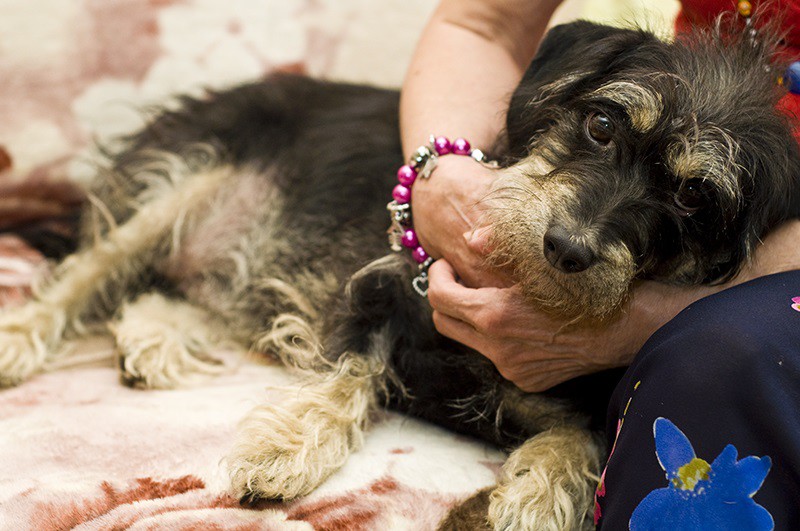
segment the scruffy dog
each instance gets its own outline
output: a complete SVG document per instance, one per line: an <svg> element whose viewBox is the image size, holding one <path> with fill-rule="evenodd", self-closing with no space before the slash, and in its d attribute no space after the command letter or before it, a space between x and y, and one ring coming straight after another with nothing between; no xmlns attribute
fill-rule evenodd
<svg viewBox="0 0 800 531"><path fill-rule="evenodd" d="M496 529L570 529L583 524L603 454L587 404L603 402L590 378L547 394L525 394L501 378L485 359L435 333L427 303L411 287L416 268L400 255L386 256L386 202L401 160L396 92L281 75L199 99L184 98L178 111L164 112L130 140L95 182L85 217L83 242L31 302L0 317L0 383L16 385L61 354L64 335L82 332L85 323L110 321L125 384L168 389L221 367L205 353L220 338L274 353L316 381L285 404L257 406L242 423L238 441L227 460L233 490L243 497L289 499L311 492L360 446L373 409L387 404L454 429L515 448L491 497L488 519ZM735 274L770 227L800 214L800 156L786 119L774 107L779 95L769 42L719 31L668 44L648 33L579 22L552 29L510 103L506 132L491 155L501 161L496 188L486 202L493 227L492 262L510 269L533 304L576 322L602 321L619 310L635 278L686 284L719 282Z"/></svg>

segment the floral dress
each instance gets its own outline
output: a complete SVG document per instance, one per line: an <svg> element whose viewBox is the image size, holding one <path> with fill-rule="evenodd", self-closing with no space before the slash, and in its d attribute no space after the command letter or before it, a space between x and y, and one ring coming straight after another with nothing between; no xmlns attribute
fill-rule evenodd
<svg viewBox="0 0 800 531"><path fill-rule="evenodd" d="M800 270L760 278L696 302L653 335L626 372L611 399L608 426L610 456L595 496L595 521L599 529L664 530L800 530Z"/></svg>

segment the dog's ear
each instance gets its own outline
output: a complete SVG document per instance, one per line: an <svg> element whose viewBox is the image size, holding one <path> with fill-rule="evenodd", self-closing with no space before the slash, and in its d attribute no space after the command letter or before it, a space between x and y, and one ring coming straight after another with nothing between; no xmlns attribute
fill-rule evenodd
<svg viewBox="0 0 800 531"><path fill-rule="evenodd" d="M633 52L648 44L663 44L650 33L640 30L623 29L584 21L578 21L553 27L542 42L536 56L525 73L511 100L507 120L507 136L511 156L522 156L517 152L525 150L534 134L544 129L554 117L547 112L542 112L547 107L553 108L566 102L584 86L594 80L602 79L613 73L614 67L626 52Z"/></svg>

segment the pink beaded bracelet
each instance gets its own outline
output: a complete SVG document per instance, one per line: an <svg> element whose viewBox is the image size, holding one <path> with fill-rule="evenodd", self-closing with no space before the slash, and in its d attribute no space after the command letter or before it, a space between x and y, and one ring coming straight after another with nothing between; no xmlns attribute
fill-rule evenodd
<svg viewBox="0 0 800 531"><path fill-rule="evenodd" d="M408 163L398 168L397 177L399 182L392 191L393 200L386 206L390 213L389 244L393 251L398 252L405 248L411 249L413 258L419 265L419 274L412 281L413 288L423 297L427 296L428 269L434 261L420 244L412 223L411 208L412 187L417 178L428 178L437 165L438 157L450 154L469 156L479 162L489 164L485 155L480 149L472 149L467 139L459 138L452 142L447 137L430 135L429 144L418 148Z"/></svg>

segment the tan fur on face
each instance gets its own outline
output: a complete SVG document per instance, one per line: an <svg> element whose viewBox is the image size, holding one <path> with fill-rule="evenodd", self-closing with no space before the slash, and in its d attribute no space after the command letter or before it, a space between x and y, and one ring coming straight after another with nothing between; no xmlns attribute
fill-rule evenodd
<svg viewBox="0 0 800 531"><path fill-rule="evenodd" d="M696 122L690 133L679 136L676 142L667 154L666 163L669 170L681 180L696 179L707 180L724 196L737 204L740 200L739 176L745 170L737 161L739 146L728 133L719 127L708 125L698 126Z"/></svg>
<svg viewBox="0 0 800 531"><path fill-rule="evenodd" d="M531 99L526 105L530 107L535 107L540 105L559 93L565 88L580 80L589 74L590 72L582 71L565 74L558 79L541 87L536 98Z"/></svg>
<svg viewBox="0 0 800 531"><path fill-rule="evenodd" d="M575 190L567 178L543 176L547 166L541 159L531 158L507 170L497 182L490 199L491 208L489 215L493 229L490 260L493 265L510 269L515 279L530 302L545 311L573 319L603 319L613 314L624 301L635 272L634 258L623 244L605 245L597 249L598 261L583 272L566 274L553 268L544 257L543 241L545 233L554 219L572 229L575 238L584 238L583 243L591 243L596 236L592 227L578 227L569 214L569 206L575 202Z"/></svg>
<svg viewBox="0 0 800 531"><path fill-rule="evenodd" d="M631 122L632 127L638 132L643 133L650 131L657 123L664 110L662 95L653 90L631 81L616 81L600 87L592 95L606 98L618 104L624 108Z"/></svg>

